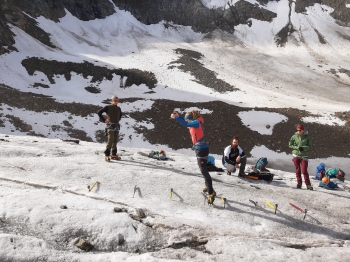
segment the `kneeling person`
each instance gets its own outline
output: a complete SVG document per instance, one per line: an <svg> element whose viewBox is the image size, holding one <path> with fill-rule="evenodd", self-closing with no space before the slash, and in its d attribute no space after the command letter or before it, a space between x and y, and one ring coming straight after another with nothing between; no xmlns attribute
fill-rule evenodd
<svg viewBox="0 0 350 262"><path fill-rule="evenodd" d="M244 174L246 163L246 156L243 150L239 145L239 140L238 136L234 136L232 140L230 145L225 148L224 153L222 160L223 164L226 168L227 170L227 174L230 175L236 171L236 168L239 168L239 172L238 176L245 176L245 172Z"/></svg>

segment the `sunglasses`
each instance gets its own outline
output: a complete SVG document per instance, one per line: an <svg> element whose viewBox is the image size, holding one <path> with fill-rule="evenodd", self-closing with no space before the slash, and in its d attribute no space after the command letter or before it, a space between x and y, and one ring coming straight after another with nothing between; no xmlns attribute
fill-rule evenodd
<svg viewBox="0 0 350 262"><path fill-rule="evenodd" d="M297 132L301 132L303 130L297 130Z"/></svg>

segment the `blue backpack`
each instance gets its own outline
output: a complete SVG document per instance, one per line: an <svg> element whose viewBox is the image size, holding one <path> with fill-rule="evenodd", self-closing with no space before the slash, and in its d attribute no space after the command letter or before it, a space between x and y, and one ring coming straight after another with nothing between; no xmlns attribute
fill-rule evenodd
<svg viewBox="0 0 350 262"><path fill-rule="evenodd" d="M323 187L323 188L332 190L338 188L338 185L335 183L331 181L327 184L325 184L321 182L319 183L319 187Z"/></svg>
<svg viewBox="0 0 350 262"><path fill-rule="evenodd" d="M321 179L325 176L326 170L325 171L326 165L324 163L320 163L316 168L316 179L319 180L323 180Z"/></svg>
<svg viewBox="0 0 350 262"><path fill-rule="evenodd" d="M215 166L215 158L213 156L209 155L208 158L207 162L207 166Z"/></svg>
<svg viewBox="0 0 350 262"><path fill-rule="evenodd" d="M254 170L257 170L262 171L266 170L266 167L268 163L268 161L266 157L261 157L257 162L254 168Z"/></svg>

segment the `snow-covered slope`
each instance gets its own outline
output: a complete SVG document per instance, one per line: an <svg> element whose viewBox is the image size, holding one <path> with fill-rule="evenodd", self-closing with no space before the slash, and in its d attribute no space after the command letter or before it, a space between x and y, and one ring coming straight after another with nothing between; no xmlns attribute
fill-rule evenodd
<svg viewBox="0 0 350 262"><path fill-rule="evenodd" d="M0 170L0 261L122 261L273 261L345 261L350 254L349 223L349 192L342 188L347 182L339 184L341 188L332 191L319 188L314 180L315 191L295 189L295 178L293 173L272 170L277 178L269 184L264 181L242 180L235 175L229 176L224 173L211 172L214 187L218 194L227 198L226 207L217 197L213 207L207 205L201 192L204 182L196 164L196 158L169 151L167 155L175 161L160 161L143 156L149 150L140 148L120 148L122 161L108 163L103 160L103 145L83 141L79 144L53 139L1 135ZM78 239L84 239L96 247L88 253L74 246ZM291 203L308 210L305 219L303 213L292 207ZM277 213L266 204L266 200L278 206ZM87 187L97 181L98 185L89 192ZM257 208L248 200L258 201ZM221 166L219 157L215 165ZM114 208L120 209L120 213L114 212ZM174 193L170 199L171 187Z"/></svg>
<svg viewBox="0 0 350 262"><path fill-rule="evenodd" d="M155 147L143 135L142 130L155 130L155 124L146 113L160 99L179 102L187 101L192 103L222 101L230 105L242 107L235 127L223 126L225 130L232 130L229 137L246 127L260 135L267 135L270 142L275 139L274 126L290 120L282 113L260 112L261 108L290 108L313 114L297 119L305 123L320 123L319 131L333 126L327 141L333 139L329 148L343 148L341 158L329 160L330 165L342 166L346 171L349 167L349 154L346 150L347 143L335 143L340 139L332 135L333 131L345 130L342 134L347 134L345 128L349 123L346 113L350 111L350 80L348 63L350 54L348 50L349 28L342 25L331 16L333 10L328 6L317 4L306 8L306 13L295 12L295 2L282 1L247 1L277 15L271 22L250 19L248 24L237 25L233 34L218 30L205 34L196 32L189 26L178 25L168 21L146 25L137 20L130 12L121 10L113 4L115 13L103 19L82 21L65 9L66 15L56 21L40 16L34 19L40 29L49 34L51 42L56 48L47 46L18 27L11 25L17 51L1 55L0 60L0 85L1 92L0 133L20 135L33 134L53 138L76 138L79 131L85 140L98 141L98 133L103 127L98 121L95 108L102 107L105 101L116 93L122 101L120 105L123 111L121 145L127 147ZM145 84L125 86L126 79L115 73L111 79L104 77L101 81L93 82L93 76L73 71L58 71L69 62L78 67L84 67L83 61L91 63L96 71L101 68L130 70L135 69L152 72L157 80L157 84L153 89ZM275 153L259 140L249 153L255 158L265 155L276 162L276 168L291 169L289 151ZM223 82L235 88L234 91L221 92L197 79L193 72L198 71L200 65L204 76L213 72L213 85ZM60 63L48 65L50 72L46 74L34 61L30 69L23 65L23 60L40 57L44 61ZM178 49L196 52L199 58L190 57L188 61L197 60L196 66L185 66ZM207 8L226 8L234 5L239 1L202 1ZM23 94L32 94L32 97L48 96L53 98L44 102L49 105L43 109L36 100L27 99ZM93 108L83 116L70 108L78 106L74 102ZM218 119L222 114L221 110L204 113ZM328 160L317 158L311 162L310 170L319 162ZM223 139L213 136L214 144L225 143ZM101 93L87 92L87 87L97 88ZM140 113L142 120L131 117L134 112ZM326 143L323 136L315 145ZM20 93L10 93L7 88L12 88ZM184 111L191 107L176 105ZM181 153L191 154L189 150L182 149ZM232 123L231 119L227 118L224 123ZM280 143L287 144L285 136ZM14 96L17 103L9 102ZM168 144L169 140L163 140L161 144ZM166 108L170 114L173 108ZM208 133L216 131L208 128ZM329 152L325 148L319 152ZM277 35L280 45L276 44ZM208 108L199 108L202 112ZM340 111L344 117L340 118Z"/></svg>

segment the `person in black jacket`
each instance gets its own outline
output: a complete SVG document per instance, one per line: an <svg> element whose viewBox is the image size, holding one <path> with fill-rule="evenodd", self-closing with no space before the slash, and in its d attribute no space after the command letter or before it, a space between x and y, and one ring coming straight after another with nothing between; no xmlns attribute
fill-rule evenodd
<svg viewBox="0 0 350 262"><path fill-rule="evenodd" d="M106 123L106 128L108 139L106 146L106 150L104 151L105 155L105 160L110 162L110 155L112 152L111 158L117 160L122 159L117 154L117 144L119 136L120 125L119 122L122 116L121 108L118 106L119 100L117 96L113 95L112 98L112 104L106 106L97 112L100 122ZM105 115L102 114L105 113Z"/></svg>
<svg viewBox="0 0 350 262"><path fill-rule="evenodd" d="M225 166L227 170L227 174L230 175L236 171L236 168L239 168L239 172L238 176L245 176L245 172L244 174L247 159L245 154L243 150L239 145L239 140L238 136L234 136L232 140L230 145L225 148L224 153L222 160L223 165Z"/></svg>

